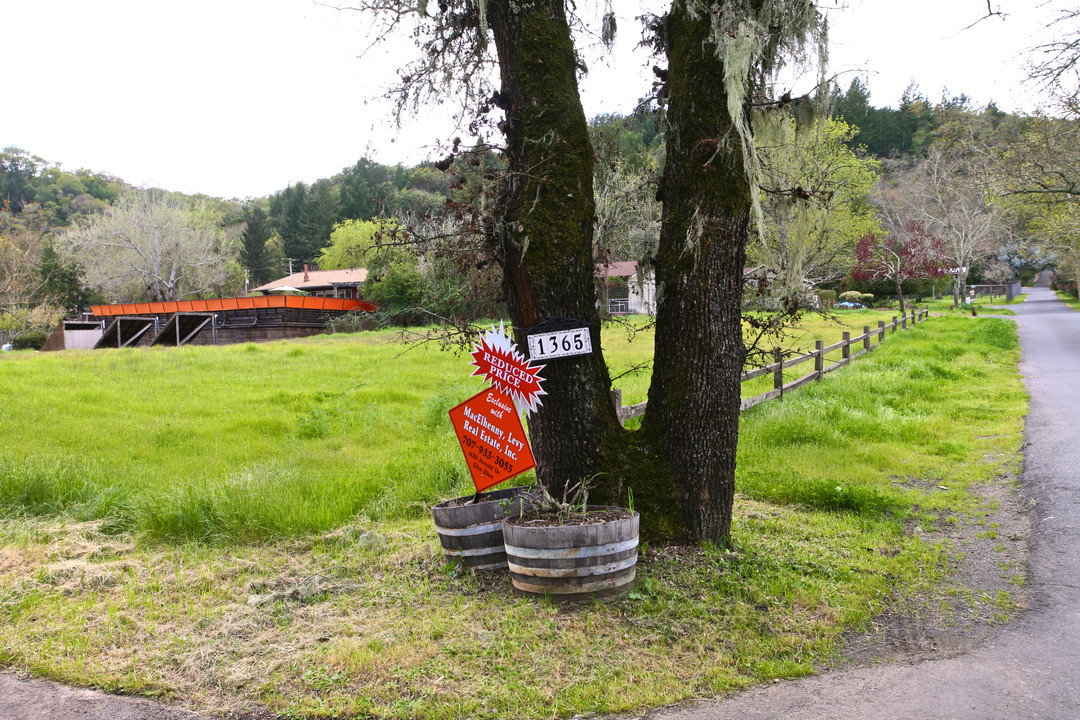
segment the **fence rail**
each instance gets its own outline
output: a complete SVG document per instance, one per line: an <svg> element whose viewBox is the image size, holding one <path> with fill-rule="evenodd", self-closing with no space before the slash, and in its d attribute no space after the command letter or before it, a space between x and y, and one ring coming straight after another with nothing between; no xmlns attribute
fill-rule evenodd
<svg viewBox="0 0 1080 720"><path fill-rule="evenodd" d="M774 350L774 363L741 373L741 383L769 374L773 375L773 390L742 400L741 411L771 399L781 397L786 393L813 381L819 381L825 375L846 365L875 348L884 341L886 332L895 332L924 321L929 317L929 310L925 307L912 309L911 313L893 317L892 322L878 321L876 329L866 324L861 334L853 337L845 330L839 342L825 347L823 340L816 340L814 351L785 359L781 349ZM645 413L647 401L627 406L622 406L622 390L611 390L611 398L621 424ZM814 371L784 383L784 371L788 369L810 361L814 361ZM842 351L841 360L825 365L825 357L838 350Z"/></svg>

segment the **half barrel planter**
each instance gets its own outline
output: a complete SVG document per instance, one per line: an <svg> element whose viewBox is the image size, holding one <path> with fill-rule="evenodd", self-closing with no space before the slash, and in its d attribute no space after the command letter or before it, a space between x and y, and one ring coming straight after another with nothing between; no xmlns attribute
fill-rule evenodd
<svg viewBox="0 0 1080 720"><path fill-rule="evenodd" d="M507 569L507 559L504 547L502 521L507 518L520 516L529 501L525 494L530 488L516 487L482 494L482 502L466 504L473 496L467 496L439 503L432 507L433 519L447 562L458 561L464 567L474 570L485 571Z"/></svg>
<svg viewBox="0 0 1080 720"><path fill-rule="evenodd" d="M633 512L625 518L588 524L533 526L504 522L503 534L511 580L516 590L526 596L550 596L557 600L586 601L620 595L630 589L636 574L639 533L639 513ZM589 511L624 510L620 508L590 506Z"/></svg>

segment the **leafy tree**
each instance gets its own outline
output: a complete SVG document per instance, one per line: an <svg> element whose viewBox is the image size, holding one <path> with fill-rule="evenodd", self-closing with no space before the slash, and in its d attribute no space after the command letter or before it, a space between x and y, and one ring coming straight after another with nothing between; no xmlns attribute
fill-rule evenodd
<svg viewBox="0 0 1080 720"><path fill-rule="evenodd" d="M368 158L361 158L355 165L346 168L334 179L339 187L341 205L340 209L341 219L351 219L366 220L382 216L388 200L392 197L396 189L393 184L390 169Z"/></svg>
<svg viewBox="0 0 1080 720"><path fill-rule="evenodd" d="M934 122L933 110L929 102L920 92L914 82L908 86L899 101L899 108L895 110L888 107L877 108L870 104L870 95L864 79L857 77L852 80L847 91L837 95L835 110L836 117L856 127L858 131L847 141L852 150L861 148L878 158L907 157L919 154L929 141Z"/></svg>
<svg viewBox="0 0 1080 720"><path fill-rule="evenodd" d="M944 264L946 259L942 241L928 233L918 221L908 221L902 232L884 235L872 232L867 234L857 242L855 253L856 263L852 276L857 280L887 279L893 282L902 313L907 313L902 285L906 281L916 279L930 279L946 275Z"/></svg>
<svg viewBox="0 0 1080 720"><path fill-rule="evenodd" d="M49 238L45 243L38 261L38 271L42 284L37 294L41 301L54 303L77 314L92 304L102 301L102 297L87 286L85 282L85 270L73 257L67 257L58 250L53 239Z"/></svg>
<svg viewBox="0 0 1080 720"><path fill-rule="evenodd" d="M841 121L824 119L800 130L793 118L760 124L756 139L763 159L766 188L762 203L764 224L758 228L757 241L750 244L748 254L752 263L769 269L774 280L773 295L800 302L809 286L837 279L845 274L852 264L855 242L866 233L880 230L868 198L878 179L879 163L868 158L861 158L846 144L855 132L853 127Z"/></svg>
<svg viewBox="0 0 1080 720"><path fill-rule="evenodd" d="M16 214L10 210L10 200L4 200L0 205L0 314L10 314L17 309L31 306L40 295L46 282L39 272L41 256L48 243L48 225L39 207L33 204L23 205L21 214Z"/></svg>
<svg viewBox="0 0 1080 720"><path fill-rule="evenodd" d="M417 188L408 188L395 192L387 201L385 207L387 217L406 218L416 218L437 217L445 210L446 196Z"/></svg>
<svg viewBox="0 0 1080 720"><path fill-rule="evenodd" d="M51 245L49 227L42 210L35 204L24 204L20 214L11 213L9 201L5 200L0 203L0 339L10 340L18 344L24 339L26 347L39 347L46 335L65 314L65 309L49 292L56 289L49 286L51 278L42 272L42 258L48 263Z"/></svg>
<svg viewBox="0 0 1080 720"><path fill-rule="evenodd" d="M83 169L70 174L59 167L14 146L0 151L0 203L6 202L9 211L18 214L26 204L33 204L51 226L66 226L85 215L101 211L118 193L123 182L106 175L95 174Z"/></svg>
<svg viewBox="0 0 1080 720"><path fill-rule="evenodd" d="M0 203L5 203L8 212L19 213L27 203L33 202L35 194L33 180L37 175L39 166L45 163L42 159L31 155L16 147L6 147L0 154Z"/></svg>
<svg viewBox="0 0 1080 720"><path fill-rule="evenodd" d="M220 226L220 214L203 202L197 202L158 190L129 190L103 213L89 218L61 236L64 248L73 254L86 269L88 284L114 302L139 300L164 301L178 300L195 295L215 294L236 277L235 250L226 240Z"/></svg>
<svg viewBox="0 0 1080 720"><path fill-rule="evenodd" d="M594 239L594 253L597 263L634 260L650 265L656 251L660 222L660 204L656 197L656 183L662 159L653 121L639 112L633 116L601 115L590 121L590 134L596 157L593 181L596 209L596 223ZM606 305L606 288L602 287L602 306Z"/></svg>
<svg viewBox="0 0 1080 720"><path fill-rule="evenodd" d="M397 221L377 221L345 220L335 226L331 234L329 243L320 253L318 257L319 267L324 270L334 270L366 267L377 250L381 233L395 233L399 227Z"/></svg>
<svg viewBox="0 0 1080 720"><path fill-rule="evenodd" d="M1061 202L1046 208L1031 222L1031 228L1039 239L1038 247L1056 262L1056 275L1062 279L1068 279L1080 285L1080 204L1073 202Z"/></svg>

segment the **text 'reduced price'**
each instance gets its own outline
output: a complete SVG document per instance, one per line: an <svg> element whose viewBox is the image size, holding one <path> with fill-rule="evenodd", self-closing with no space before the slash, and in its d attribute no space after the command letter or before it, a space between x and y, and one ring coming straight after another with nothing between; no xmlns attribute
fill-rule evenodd
<svg viewBox="0 0 1080 720"><path fill-rule="evenodd" d="M499 391L512 398L519 411L535 412L541 402L541 397L547 393L542 389L543 378L539 375L544 366L535 366L517 350L517 346L505 335L502 323L497 330L493 327L482 335L480 345L476 346L471 354L475 368L473 375L482 377Z"/></svg>
<svg viewBox="0 0 1080 720"><path fill-rule="evenodd" d="M535 462L519 415L514 406L513 399L493 388L489 388L451 409L449 414L478 493L535 467Z"/></svg>
<svg viewBox="0 0 1080 720"><path fill-rule="evenodd" d="M545 360L570 356L592 354L592 346L590 332L588 327L528 335L528 343L530 358L534 360Z"/></svg>

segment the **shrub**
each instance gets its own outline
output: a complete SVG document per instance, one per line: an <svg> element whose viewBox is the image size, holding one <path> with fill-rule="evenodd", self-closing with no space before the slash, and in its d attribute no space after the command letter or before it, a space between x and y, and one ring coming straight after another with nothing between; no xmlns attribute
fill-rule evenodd
<svg viewBox="0 0 1080 720"><path fill-rule="evenodd" d="M385 322L380 323L376 313L360 311L351 311L343 315L326 319L325 328L331 333L352 333L373 330L383 326Z"/></svg>
<svg viewBox="0 0 1080 720"><path fill-rule="evenodd" d="M38 350L44 345L47 339L46 333L42 330L33 330L21 334L11 340L11 345L14 350L21 350L25 349Z"/></svg>
<svg viewBox="0 0 1080 720"><path fill-rule="evenodd" d="M871 293L860 293L860 299L856 301L861 303L866 307L873 307L875 300L875 296Z"/></svg>
<svg viewBox="0 0 1080 720"><path fill-rule="evenodd" d="M862 293L858 291L846 291L839 294L839 302L857 303L861 303Z"/></svg>

